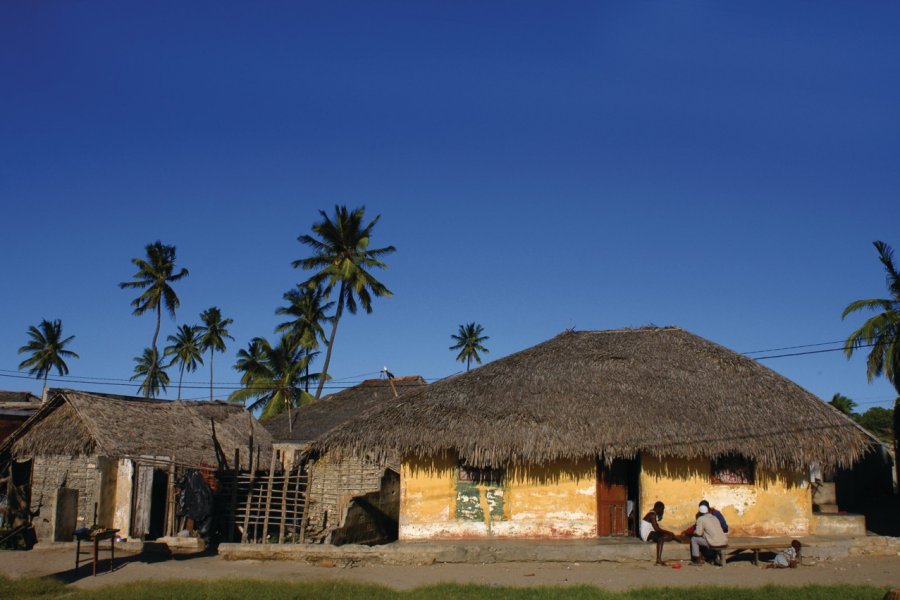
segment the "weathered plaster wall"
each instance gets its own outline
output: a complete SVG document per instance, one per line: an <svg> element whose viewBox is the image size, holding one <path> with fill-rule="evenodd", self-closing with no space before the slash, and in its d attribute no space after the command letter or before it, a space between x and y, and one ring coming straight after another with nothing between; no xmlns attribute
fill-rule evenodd
<svg viewBox="0 0 900 600"><path fill-rule="evenodd" d="M131 515L132 509L134 464L132 460L128 459L119 459L117 463L117 476L115 484L113 523L113 527L120 530L120 535L127 537L131 537Z"/></svg>
<svg viewBox="0 0 900 600"><path fill-rule="evenodd" d="M542 467L521 468L507 471L501 486L458 482L456 459L444 459L404 461L401 472L400 540L422 539L497 538L583 538L596 536L596 469L594 461L568 462L562 461Z"/></svg>
<svg viewBox="0 0 900 600"><path fill-rule="evenodd" d="M90 527L93 523L95 503L100 503L101 481L101 469L97 456L53 456L51 457L35 457L32 476L31 511L39 510L39 514L33 520L37 537L39 542L52 542L54 531L56 490L61 487L78 490L77 527Z"/></svg>
<svg viewBox="0 0 900 600"><path fill-rule="evenodd" d="M801 535L809 533L812 510L811 491L802 473L785 470L773 472L757 467L754 485L735 485L713 484L710 480L710 461L701 459L659 459L649 456L642 456L640 481L641 499L641 510L644 515L658 499L666 504L666 510L662 527L678 533L693 523L699 501L705 499L724 514L730 528L729 535L761 536L772 535Z"/></svg>

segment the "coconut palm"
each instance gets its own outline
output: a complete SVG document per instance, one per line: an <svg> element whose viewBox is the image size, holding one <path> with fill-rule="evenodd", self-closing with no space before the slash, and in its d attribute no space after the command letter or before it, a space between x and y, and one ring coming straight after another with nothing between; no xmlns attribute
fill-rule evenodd
<svg viewBox="0 0 900 600"><path fill-rule="evenodd" d="M171 362L166 366L170 367L178 363L179 367L178 400L180 399L184 371L192 372L196 371L199 365L203 364L199 330L198 326L181 325L175 335L169 335L166 340L172 343L164 349L164 356L172 356Z"/></svg>
<svg viewBox="0 0 900 600"><path fill-rule="evenodd" d="M157 241L146 246L146 259L140 258L132 259L132 263L138 268L131 281L119 283L121 289L132 288L144 290L141 295L134 299L131 304L134 308L133 314L139 316L148 311L154 311L156 315L156 325L151 345L154 359L149 366L159 365L157 343L161 322L161 312L164 305L171 318L175 319L175 311L180 305L179 299L170 284L178 281L188 275L188 270L183 268L176 273L175 268L176 248ZM147 391L149 398L149 387Z"/></svg>
<svg viewBox="0 0 900 600"><path fill-rule="evenodd" d="M62 337L62 323L59 319L51 321L43 319L37 327L29 326L27 333L30 339L27 344L18 349L18 354L31 353L29 357L20 363L19 369L29 369L28 374L35 376L36 380L43 378L43 386L46 390L49 372L55 368L60 376L67 375L69 371L64 358L79 358L77 353L64 349L76 336Z"/></svg>
<svg viewBox="0 0 900 600"><path fill-rule="evenodd" d="M479 324L473 322L459 325L457 334L452 334L451 337L457 343L449 348L451 350L460 350L456 358L457 361L466 362L468 372L473 359L480 365L482 361L479 352L489 353L489 350L482 345L483 342L489 339L489 336L483 336L483 327Z"/></svg>
<svg viewBox="0 0 900 600"><path fill-rule="evenodd" d="M281 323L275 330L280 333L288 333L296 338L301 347L308 351L319 349L319 342L326 342L323 324L332 320L326 314L334 305L334 301L328 302L326 293L321 287L311 288L300 286L284 294L283 298L288 302L287 306L276 308L276 314L293 316L293 320ZM308 393L309 377L309 365L311 361L307 361L306 382L306 390Z"/></svg>
<svg viewBox="0 0 900 600"><path fill-rule="evenodd" d="M210 364L210 400L213 400L213 364L214 352L224 352L226 349L225 339L234 339L228 332L227 327L234 322L229 318L223 318L220 309L214 306L202 312L200 316L203 324L198 327L200 335L200 343L202 351L209 350Z"/></svg>
<svg viewBox="0 0 900 600"><path fill-rule="evenodd" d="M132 381L143 378L139 388L139 392L144 393L147 398L153 398L157 397L160 391L166 391L169 381L169 377L157 354L153 349L148 347L144 349L143 355L139 357L134 357L135 366L133 376L129 379Z"/></svg>
<svg viewBox="0 0 900 600"><path fill-rule="evenodd" d="M264 338L254 338L243 357L239 351L239 359L234 368L244 373L241 380L245 387L234 392L229 397L229 401L244 403L249 400L254 400L246 407L250 410L263 409L260 418L268 418L314 400L304 388L306 378L304 372L315 353L310 353L301 346L296 338L290 335L281 336L278 344L274 347Z"/></svg>
<svg viewBox="0 0 900 600"><path fill-rule="evenodd" d="M318 211L323 219L312 226L313 235L301 235L297 240L313 249L313 256L292 262L293 266L316 272L300 286L312 289L322 287L326 295L330 295L335 287L339 289L322 371L315 397L320 397L326 379L334 344L337 328L345 306L354 315L359 304L370 314L372 297L390 296L391 292L369 272L374 268L383 269L387 266L379 258L396 251L393 246L376 249L369 249L372 231L381 216L376 217L366 225L363 224L365 208L361 207L351 211L345 206L335 206L334 217L330 217L323 211Z"/></svg>
<svg viewBox="0 0 900 600"><path fill-rule="evenodd" d="M839 393L835 393L829 403L847 416L854 416L854 410L857 405L853 400Z"/></svg>
<svg viewBox="0 0 900 600"><path fill-rule="evenodd" d="M876 377L883 376L891 383L900 395L900 272L894 262L892 248L882 241L875 241L874 244L886 273L886 282L889 297L860 300L850 303L843 312L842 319L854 312L863 310L874 311L879 313L871 317L849 336L845 343L845 354L849 359L857 348L870 347L867 359L867 377L869 381ZM900 455L900 397L894 403L894 434L895 452ZM900 461L896 465L898 479L900 477Z"/></svg>

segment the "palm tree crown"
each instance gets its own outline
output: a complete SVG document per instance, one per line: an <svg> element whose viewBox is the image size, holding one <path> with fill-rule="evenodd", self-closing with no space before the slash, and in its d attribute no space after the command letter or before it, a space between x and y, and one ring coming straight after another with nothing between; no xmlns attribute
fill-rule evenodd
<svg viewBox="0 0 900 600"><path fill-rule="evenodd" d="M287 306L277 308L275 312L279 315L288 315L294 319L282 323L277 326L276 331L280 333L287 332L297 336L302 347L309 349L315 349L319 347L319 342L325 342L326 338L323 323L332 320L326 314L336 303L332 301L327 301L326 291L322 287L308 288L301 285L285 293L282 297L288 302Z"/></svg>
<svg viewBox="0 0 900 600"><path fill-rule="evenodd" d="M139 391L145 394L146 398L154 398L158 396L160 390L165 391L169 383L169 377L154 350L148 347L144 349L142 356L134 358L135 366L133 376L129 379L133 381L142 378L143 379L139 387Z"/></svg>
<svg viewBox="0 0 900 600"><path fill-rule="evenodd" d="M842 318L856 311L869 310L878 312L849 336L845 343L845 354L849 359L855 350L864 347L871 347L867 359L867 377L869 381L876 377L883 375L894 387L898 394L893 411L894 445L895 455L900 456L900 273L894 263L892 248L882 241L875 241L874 244L886 273L887 298L866 299L853 302L843 310ZM900 462L895 461L896 476L900 479Z"/></svg>
<svg viewBox="0 0 900 600"><path fill-rule="evenodd" d="M459 325L457 334L452 334L451 338L457 343L449 348L451 350L461 350L456 357L457 361L466 362L468 372L473 359L480 365L482 361L479 352L489 353L489 350L482 345L483 342L489 339L489 336L483 336L483 327L479 324L473 322Z"/></svg>
<svg viewBox="0 0 900 600"><path fill-rule="evenodd" d="M171 367L177 363L179 364L178 398L180 401L183 376L185 370L192 373L203 363L199 327L186 325L181 325L175 335L169 335L166 340L172 343L164 349L164 356L172 356L171 360L167 366Z"/></svg>
<svg viewBox="0 0 900 600"><path fill-rule="evenodd" d="M255 400L246 407L250 410L263 409L260 418L267 418L312 401L312 396L303 389L307 376L303 373L314 354L302 348L294 336L284 335L274 348L265 338L255 338L250 343L248 350L239 352L235 368L243 373L241 380L245 387L234 392L229 397L229 401L243 403L251 399Z"/></svg>
<svg viewBox="0 0 900 600"><path fill-rule="evenodd" d="M864 310L881 311L871 318L849 336L845 343L845 353L849 359L855 350L864 347L871 347L867 360L867 376L869 380L882 375L891 383L900 395L900 273L894 263L892 248L883 242L877 240L874 245L879 254L879 258L885 269L889 297L854 301L843 310L842 319L854 312Z"/></svg>
<svg viewBox="0 0 900 600"><path fill-rule="evenodd" d="M49 373L54 367L59 375L67 375L69 371L64 358L79 358L77 353L64 349L76 336L63 337L62 330L62 323L59 319L51 321L44 319L37 327L29 326L27 333L30 339L27 344L19 348L18 354L31 353L29 357L20 363L19 369L29 369L28 373L38 379L44 378L43 384L45 388Z"/></svg>
<svg viewBox="0 0 900 600"><path fill-rule="evenodd" d="M322 373L315 397L319 398L326 380L338 324L345 306L354 314L360 304L368 314L372 312L371 302L373 297L387 297L392 293L369 272L373 268L383 269L387 266L379 258L396 251L393 246L376 249L369 248L372 231L381 216L377 216L367 224L363 225L365 208L361 207L351 211L345 206L335 206L334 217L330 217L323 211L318 211L323 219L312 226L313 235L300 235L298 240L312 249L313 256L292 262L293 266L315 272L302 286L312 289L321 287L327 297L335 287L339 288L335 313L332 319L332 329L328 342Z"/></svg>
<svg viewBox="0 0 900 600"><path fill-rule="evenodd" d="M225 339L234 340L226 328L234 322L229 318L223 318L219 307L211 307L200 314L202 325L199 327L201 351L209 350L210 362L210 400L213 400L213 364L214 352L224 352L226 349Z"/></svg>
<svg viewBox="0 0 900 600"><path fill-rule="evenodd" d="M133 314L140 316L149 310L156 311L156 326L151 345L151 349L155 357L150 367L159 363L158 356L157 343L161 322L161 313L163 305L173 319L180 302L170 283L176 282L188 275L188 270L183 268L176 273L175 269L176 247L164 245L160 240L146 246L146 259L138 258L132 259L132 263L138 268L131 281L119 283L120 289L133 288L145 290L130 303L134 308Z"/></svg>

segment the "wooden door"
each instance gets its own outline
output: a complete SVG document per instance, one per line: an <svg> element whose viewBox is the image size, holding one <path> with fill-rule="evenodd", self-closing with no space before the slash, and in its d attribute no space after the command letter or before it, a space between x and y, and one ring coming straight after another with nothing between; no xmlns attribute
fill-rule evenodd
<svg viewBox="0 0 900 600"><path fill-rule="evenodd" d="M628 520L627 511L628 491L626 466L623 461L616 460L610 467L601 462L598 464L597 499L598 537L618 536L628 535Z"/></svg>
<svg viewBox="0 0 900 600"><path fill-rule="evenodd" d="M59 542L64 542L73 541L74 537L74 532L77 527L78 511L78 490L66 488L58 488L56 494L54 530L54 541Z"/></svg>

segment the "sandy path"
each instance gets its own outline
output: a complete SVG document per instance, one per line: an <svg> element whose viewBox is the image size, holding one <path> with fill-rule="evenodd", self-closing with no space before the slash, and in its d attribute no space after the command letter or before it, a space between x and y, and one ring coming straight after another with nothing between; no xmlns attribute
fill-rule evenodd
<svg viewBox="0 0 900 600"><path fill-rule="evenodd" d="M76 574L73 569L73 549L49 548L25 552L0 552L0 574L10 577L27 576L56 576L78 587L89 588L141 580L245 578L288 581L337 580L372 583L403 589L444 582L450 582L520 586L588 584L614 590L648 586L734 585L740 586L824 584L841 583L900 587L900 557L860 557L809 564L795 570L763 570L746 561L731 563L725 568L684 566L680 569L656 567L648 563L511 563L482 565L442 564L427 566L394 566L322 567L290 562L244 560L231 562L208 556L151 562L139 556L125 556L113 573L102 573L95 578L90 575L90 567L82 566Z"/></svg>

